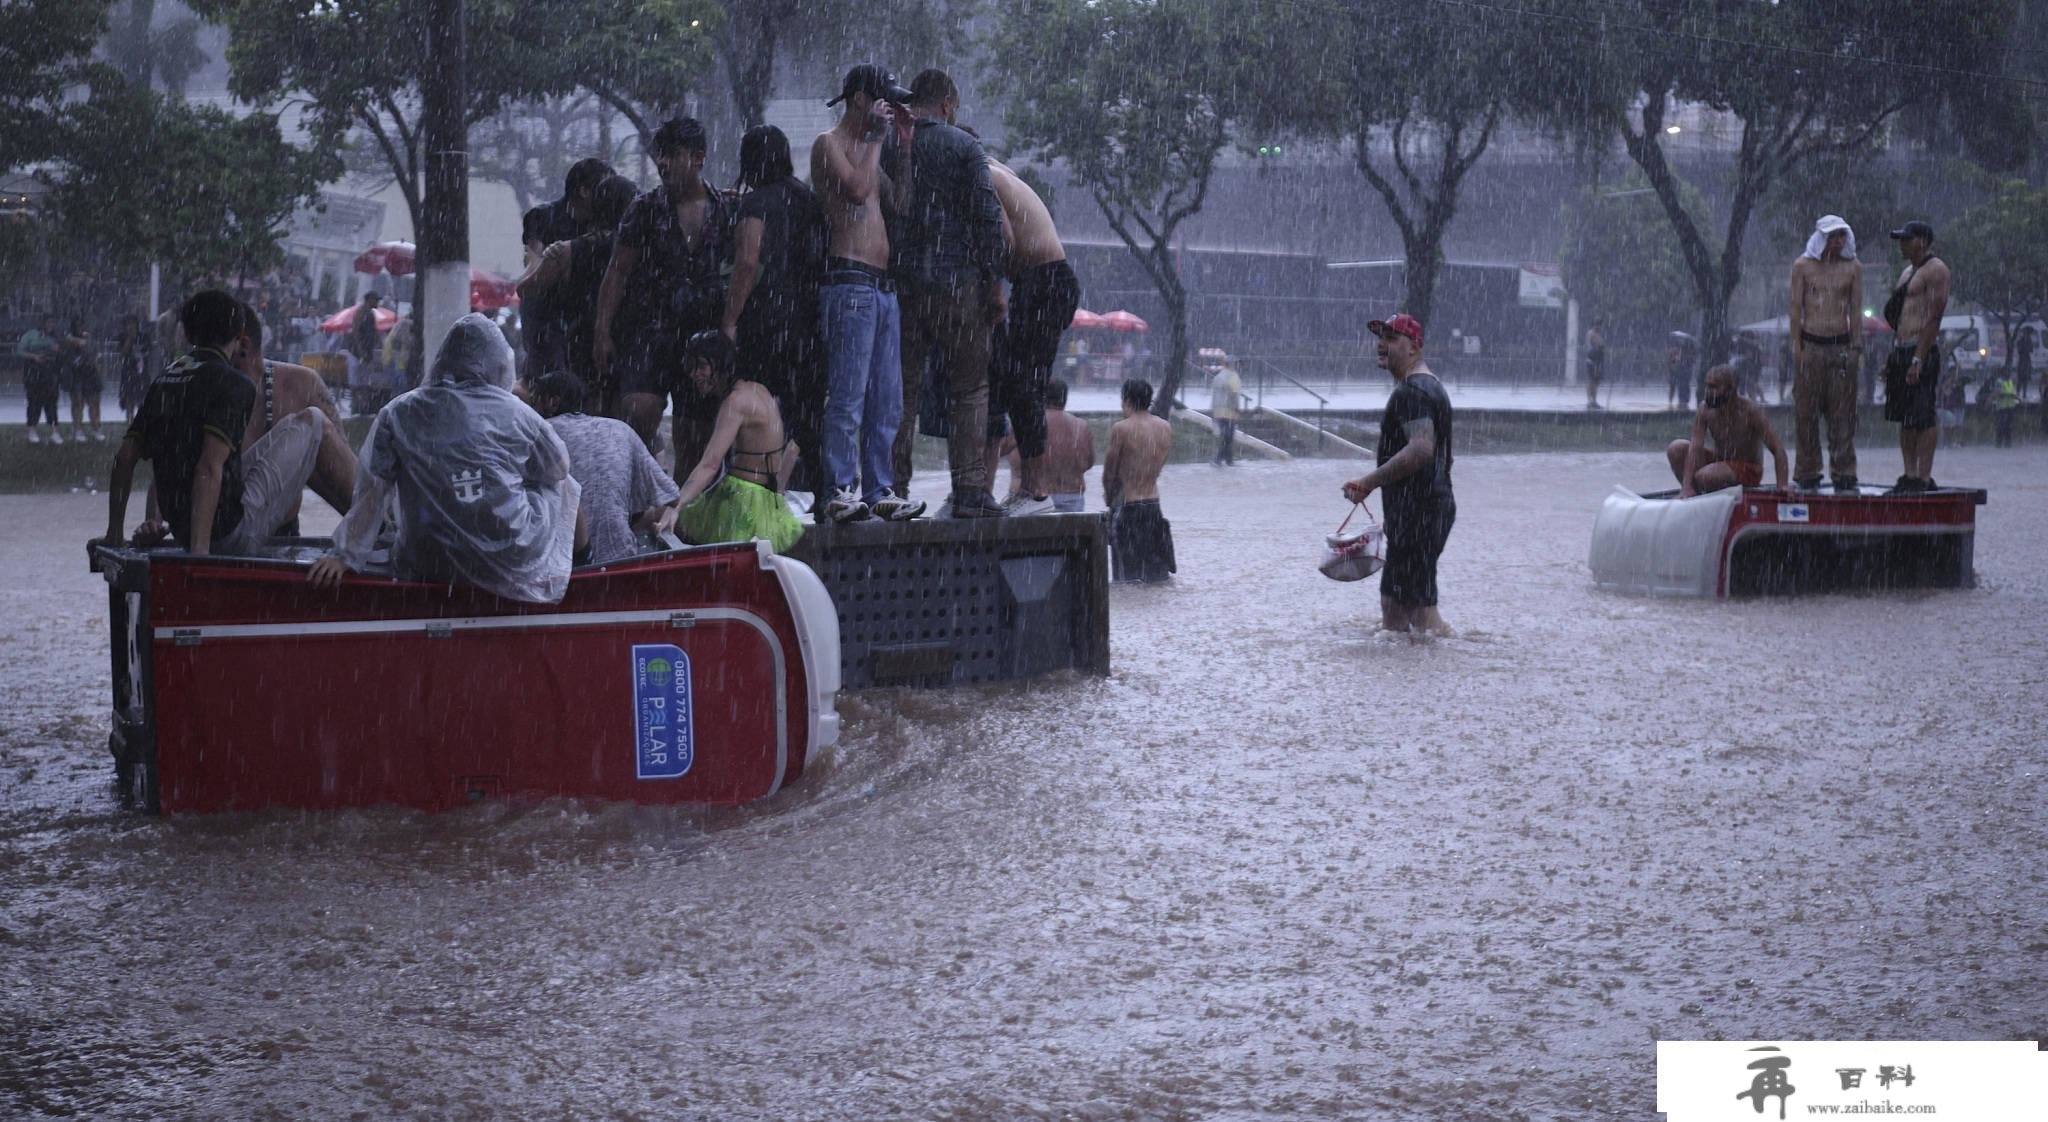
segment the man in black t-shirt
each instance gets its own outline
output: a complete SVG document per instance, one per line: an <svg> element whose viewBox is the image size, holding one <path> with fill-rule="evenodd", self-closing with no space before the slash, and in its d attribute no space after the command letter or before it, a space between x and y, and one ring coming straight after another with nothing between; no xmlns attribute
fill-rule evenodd
<svg viewBox="0 0 2048 1122"><path fill-rule="evenodd" d="M225 292L207 290L190 297L180 311L180 322L194 348L154 379L116 455L111 472L108 530L94 545L119 545L136 463L151 461L158 503L174 538L192 554L245 552L263 542L286 517L313 475L323 450L333 464L348 452L341 432L318 408L304 408L277 419L244 456L242 440L257 399L255 386L233 364L247 332L243 305ZM345 514L351 502L346 482L329 477L315 484L323 498Z"/></svg>
<svg viewBox="0 0 2048 1122"><path fill-rule="evenodd" d="M1436 567L1456 515L1452 484L1452 408L1445 389L1422 358L1423 326L1406 313L1367 325L1378 338L1377 360L1398 382L1382 417L1375 469L1343 485L1344 496L1360 503L1375 490L1382 490L1387 550L1381 585L1383 628L1397 632L1423 632L1444 637L1453 633L1439 613Z"/></svg>
<svg viewBox="0 0 2048 1122"><path fill-rule="evenodd" d="M656 131L652 145L661 186L636 198L622 219L599 294L592 339L593 363L600 377L615 377L623 395L627 422L652 446L667 397L674 397L674 449L678 468L686 472L694 466L708 440L717 405L698 396L679 364L683 341L698 331L718 328L726 299L727 276L733 260L731 204L701 176L707 152L705 129L696 119L682 118L667 122Z"/></svg>
<svg viewBox="0 0 2048 1122"><path fill-rule="evenodd" d="M795 178L787 138L778 127L763 124L746 132L740 150L741 180L747 189L738 206L733 270L721 328L737 345L737 377L763 384L778 401L788 436L796 442L799 461L790 488L821 493L831 490L822 470L822 431L826 386L818 289L825 269L828 234L822 209L812 191Z"/></svg>

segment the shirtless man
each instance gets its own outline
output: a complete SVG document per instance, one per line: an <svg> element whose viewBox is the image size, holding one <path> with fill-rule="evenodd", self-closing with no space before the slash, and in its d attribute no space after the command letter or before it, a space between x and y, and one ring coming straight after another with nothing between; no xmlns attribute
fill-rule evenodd
<svg viewBox="0 0 2048 1122"><path fill-rule="evenodd" d="M1775 479L1780 490L1792 487L1783 445L1760 405L1739 396L1735 370L1724 364L1707 372L1706 391L1694 420L1690 439L1674 440L1667 448L1667 459L1680 485L1681 499L1730 487L1762 486L1761 448L1768 447L1774 458Z"/></svg>
<svg viewBox="0 0 2048 1122"><path fill-rule="evenodd" d="M1045 477L1048 451L1047 391L1063 333L1069 327L1079 303L1079 283L1066 260L1064 248L1047 207L1026 182L993 157L988 161L993 185L1003 211L1009 244L1008 271L1012 286L1009 315L997 331L992 371L998 399L1005 404L1018 451L1020 487L1009 514L1030 514L1053 508L1048 493L1055 489Z"/></svg>
<svg viewBox="0 0 2048 1122"><path fill-rule="evenodd" d="M1840 216L1822 215L1790 274L1790 345L1796 370L1794 389L1797 458L1794 478L1801 489L1817 490L1821 479L1820 422L1827 419L1829 469L1835 491L1852 493L1857 490L1855 439L1857 423L1857 381L1862 359L1863 295L1860 263L1856 259L1854 232Z"/></svg>
<svg viewBox="0 0 2048 1122"><path fill-rule="evenodd" d="M1907 493L1934 489L1932 464L1938 437L1936 395L1941 373L1941 355L1935 345L1950 294L1951 277L1948 265L1930 254L1934 231L1928 223L1916 220L1890 232L1909 262L1884 311L1896 330L1894 348L1883 371L1886 388L1885 417L1900 424L1900 442L1904 471L1892 491ZM1897 318L1892 320L1894 305L1898 305Z"/></svg>
<svg viewBox="0 0 2048 1122"><path fill-rule="evenodd" d="M1172 425L1149 413L1154 391L1149 383L1134 378L1123 382L1121 398L1122 418L1112 426L1108 448L1103 461L1103 494L1111 515L1113 580L1153 582L1166 580L1176 568L1168 522L1161 513L1156 482L1172 447Z"/></svg>
<svg viewBox="0 0 2048 1122"><path fill-rule="evenodd" d="M1046 509L1031 513L1077 513L1085 511L1085 474L1095 466L1095 452L1092 431L1089 424L1065 411L1070 389L1064 380L1052 379L1045 390L1045 418L1047 449L1038 475L1048 492ZM1010 464L1013 499L1026 493L1022 490L1023 466L1019 461L1015 435L1005 435L996 450ZM992 465L989 478L996 476Z"/></svg>
<svg viewBox="0 0 2048 1122"><path fill-rule="evenodd" d="M255 309L242 302L242 345L230 356L232 365L249 380L256 392L256 408L251 408L240 447L251 448L280 421L306 408L326 414L328 438L320 440L309 485L345 514L358 468L356 458L343 435L342 420L322 378L315 371L301 365L273 362L263 358L264 326ZM152 482L146 501L146 521L135 530L136 541L145 546L166 540L171 528L161 520L156 489ZM297 537L302 494L294 493L282 521L264 533Z"/></svg>
<svg viewBox="0 0 2048 1122"><path fill-rule="evenodd" d="M894 281L889 277L890 245L881 210L885 194L894 208L901 206L908 175L893 185L880 169L884 141L898 146L905 171L909 166L909 119L896 106L911 96L881 67L862 64L847 72L840 95L826 104L846 103L839 123L815 139L811 153L811 180L829 226L828 258L820 289L821 323L827 366L823 461L832 495L824 508L825 517L838 524L876 516L891 520L916 518L925 505L894 494L893 446L904 410L900 309Z"/></svg>

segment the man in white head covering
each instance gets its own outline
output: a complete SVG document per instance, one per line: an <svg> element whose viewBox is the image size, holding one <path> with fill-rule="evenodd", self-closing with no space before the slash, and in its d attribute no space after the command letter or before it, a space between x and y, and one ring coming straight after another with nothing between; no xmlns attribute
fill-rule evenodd
<svg viewBox="0 0 2048 1122"><path fill-rule="evenodd" d="M1790 276L1790 346L1796 371L1793 393L1796 413L1795 485L1803 489L1818 490L1821 479L1820 423L1825 417L1828 439L1828 468L1836 491L1853 492L1857 489L1855 447L1858 373L1861 367L1863 323L1861 270L1850 225L1836 214L1819 218L1801 256L1793 263Z"/></svg>
<svg viewBox="0 0 2048 1122"><path fill-rule="evenodd" d="M335 532L335 550L315 565L310 578L315 587L335 587L345 573L369 566L386 516L396 523L396 538L390 550L392 570L402 579L471 583L506 599L543 603L559 602L566 590L575 551L584 545L579 486L570 474L566 448L552 427L513 393L514 371L511 349L495 323L474 312L453 325L422 386L391 401L378 414L363 445L352 508Z"/></svg>

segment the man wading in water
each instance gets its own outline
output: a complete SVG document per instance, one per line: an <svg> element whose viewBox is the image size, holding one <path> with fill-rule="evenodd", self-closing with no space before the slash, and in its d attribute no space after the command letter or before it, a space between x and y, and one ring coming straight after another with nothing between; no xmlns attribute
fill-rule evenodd
<svg viewBox="0 0 2048 1122"><path fill-rule="evenodd" d="M1378 337L1377 361L1397 382L1381 420L1376 469L1342 485L1345 498L1361 504L1375 489L1383 489L1387 555L1381 583L1382 628L1397 632L1424 632L1442 637L1455 634L1439 615L1436 568L1456 514L1452 485L1452 409L1445 389L1422 358L1423 324L1405 313L1386 321L1372 320L1367 327Z"/></svg>

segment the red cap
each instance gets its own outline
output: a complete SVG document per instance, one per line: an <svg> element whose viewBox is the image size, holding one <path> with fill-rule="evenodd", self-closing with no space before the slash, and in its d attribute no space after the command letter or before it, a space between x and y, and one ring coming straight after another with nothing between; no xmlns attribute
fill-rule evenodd
<svg viewBox="0 0 2048 1122"><path fill-rule="evenodd" d="M1398 313L1388 320L1371 320L1368 325L1368 330L1377 336L1384 338L1390 333L1398 334L1408 337L1419 346L1423 345L1424 333L1422 324L1412 316L1405 313Z"/></svg>

